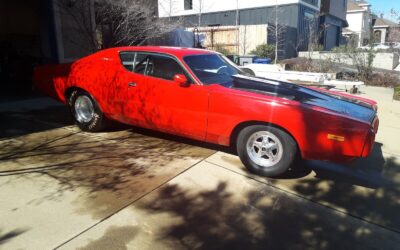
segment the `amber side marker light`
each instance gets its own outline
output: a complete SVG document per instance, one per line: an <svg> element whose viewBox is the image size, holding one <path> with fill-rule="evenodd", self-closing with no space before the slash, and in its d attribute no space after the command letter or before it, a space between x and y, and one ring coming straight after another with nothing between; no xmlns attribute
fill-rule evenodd
<svg viewBox="0 0 400 250"><path fill-rule="evenodd" d="M345 141L345 137L332 134L328 134L327 138L330 140L332 140L341 142Z"/></svg>

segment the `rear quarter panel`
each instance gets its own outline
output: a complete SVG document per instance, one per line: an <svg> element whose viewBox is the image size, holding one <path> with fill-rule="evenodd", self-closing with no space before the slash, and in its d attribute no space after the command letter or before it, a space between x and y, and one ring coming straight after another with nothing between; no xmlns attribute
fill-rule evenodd
<svg viewBox="0 0 400 250"><path fill-rule="evenodd" d="M72 67L72 63L66 63L68 64L46 65L37 66L34 71L33 78L33 83L34 89L48 96L56 99L60 101L64 102L64 94L69 75Z"/></svg>
<svg viewBox="0 0 400 250"><path fill-rule="evenodd" d="M109 96L110 85L114 80L120 67L118 59L117 52L113 50L99 52L84 58L80 59L73 63L64 64L39 66L35 68L33 79L35 89L44 94L54 98L66 104L66 92L71 88L77 88L82 89L92 95L92 97L96 100L103 112L107 113L110 108L107 104L107 100Z"/></svg>
<svg viewBox="0 0 400 250"><path fill-rule="evenodd" d="M95 54L77 61L73 66L67 81L65 89L73 88L80 88L91 94L98 104L104 113L109 113L112 108L109 106L107 101L112 90L112 83L116 79L120 65L118 59L114 54L118 54L110 52L106 54L100 53Z"/></svg>

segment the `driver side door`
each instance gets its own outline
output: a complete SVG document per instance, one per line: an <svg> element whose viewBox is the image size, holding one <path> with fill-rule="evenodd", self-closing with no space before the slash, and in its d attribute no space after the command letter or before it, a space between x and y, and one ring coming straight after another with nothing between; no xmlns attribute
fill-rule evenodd
<svg viewBox="0 0 400 250"><path fill-rule="evenodd" d="M136 58L146 58L145 68L138 63L132 73L142 75L145 81L136 87L131 89L133 96L127 100L126 107L131 109L137 108L145 127L191 138L201 140L205 140L206 135L209 93L207 86L195 84L191 77L182 66L179 60L172 56L156 53L140 52L136 52ZM184 74L191 84L184 87L177 83L173 79L176 74Z"/></svg>

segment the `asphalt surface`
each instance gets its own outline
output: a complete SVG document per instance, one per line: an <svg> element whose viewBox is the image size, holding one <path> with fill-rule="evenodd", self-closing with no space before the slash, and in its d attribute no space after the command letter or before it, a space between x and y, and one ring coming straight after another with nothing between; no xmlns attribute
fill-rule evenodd
<svg viewBox="0 0 400 250"><path fill-rule="evenodd" d="M400 207L400 103L390 100L391 90L379 88L363 88L364 95L378 101L381 124L373 154L369 158L358 161L350 165L343 165L314 161L295 166L286 174L277 178L263 178L248 173L239 160L229 149L144 130L122 126L108 132L92 134L79 131L73 124L66 108L46 98L0 103L0 249L193 249L397 249L400 244L400 218L397 214Z"/></svg>

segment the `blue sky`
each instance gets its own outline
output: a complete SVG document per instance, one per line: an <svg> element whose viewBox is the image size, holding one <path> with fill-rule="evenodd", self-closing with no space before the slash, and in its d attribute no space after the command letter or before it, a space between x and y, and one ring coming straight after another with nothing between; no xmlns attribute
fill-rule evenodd
<svg viewBox="0 0 400 250"><path fill-rule="evenodd" d="M398 0L367 0L372 6L372 10L376 13L383 13L385 14L385 18L389 19L393 19L390 14L390 11L392 8L400 12L400 1Z"/></svg>

